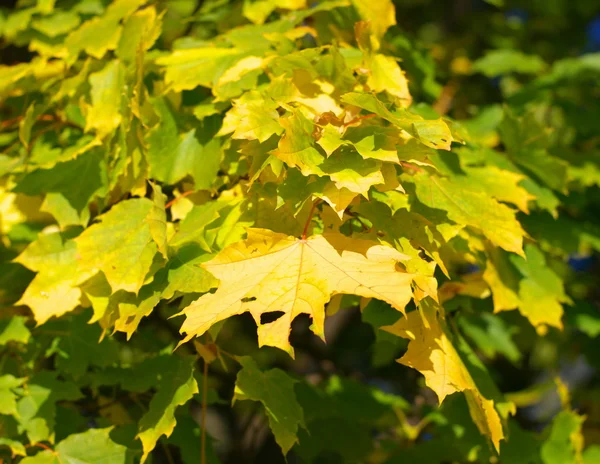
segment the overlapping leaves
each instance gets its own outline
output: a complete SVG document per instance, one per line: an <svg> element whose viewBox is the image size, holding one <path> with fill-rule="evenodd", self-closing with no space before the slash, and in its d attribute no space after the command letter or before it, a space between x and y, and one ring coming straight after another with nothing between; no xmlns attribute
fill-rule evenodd
<svg viewBox="0 0 600 464"><path fill-rule="evenodd" d="M311 316L313 332L324 339L325 306L332 296L346 294L385 301L402 314L413 300L418 307L388 330L411 341L401 362L420 371L441 402L450 392L463 391L476 427L499 449L506 435L508 408L486 379L473 375L475 358L463 339L455 335L430 302L466 295L492 299L494 313L517 309L542 333L549 326L562 329L563 304L570 302L559 275L548 267L543 244L532 244L526 213L534 224L543 209L558 219L559 196L584 176L558 154L557 143L532 112L502 109L491 130L503 141L503 151L476 135L491 129L479 119L466 124L472 133L427 107L411 107L410 80L383 37L396 20L392 2L332 1L311 6L303 1L242 2L233 28L184 37L169 18L170 9L140 0L118 0L105 7L97 3L64 11L46 1L18 11L2 24L3 38L27 46L35 56L30 62L0 68L0 96L12 118L2 124L1 201L3 244L11 261L6 274L21 276L23 291L5 298L12 305L29 308L37 324L52 324L52 320L88 306L104 337L120 331L132 337L143 319L162 309L186 315L180 329L184 342L230 317L248 311L257 323L258 342L294 353L289 341L292 321L301 313ZM56 403L79 400L79 388L43 371L28 378L11 375L0 376L1 413L13 416L30 442L55 441ZM140 386L132 379L126 389L137 392L158 388L137 430L144 460L162 436L172 435L177 408L199 392L188 360L171 365L159 356L150 367L170 375ZM277 417L287 411L254 385L278 383L276 394L293 396L294 383L275 370L265 374L247 359L238 377L236 397L263 402L278 443L286 453L306 427L298 405L290 402L291 417L280 423ZM92 440L91 457L107 454L126 461L124 448L110 437L110 429L99 429L60 440L54 453L44 451L34 458L49 462L80 459L83 441ZM111 367L79 354L59 340L51 350L61 369L79 379L92 366ZM457 263L477 264L484 271L468 282L448 284L438 299L438 280L456 277ZM15 315L0 332L0 344L29 342L29 331ZM515 67L522 72L537 72L544 66L518 55ZM491 54L474 67L493 75L502 70ZM325 27L339 16L354 19L348 31ZM316 429L332 418L312 418ZM279 316L270 322L261 322L264 315ZM36 102L24 106L23 95Z"/></svg>

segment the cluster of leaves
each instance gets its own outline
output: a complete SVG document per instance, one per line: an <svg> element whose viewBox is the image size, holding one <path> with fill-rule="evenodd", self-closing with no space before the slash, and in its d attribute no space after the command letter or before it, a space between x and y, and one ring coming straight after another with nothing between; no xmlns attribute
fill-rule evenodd
<svg viewBox="0 0 600 464"><path fill-rule="evenodd" d="M477 73L501 78L505 105L492 104L459 121L450 117L427 51L411 44L396 29L396 9L391 1L337 0L318 2L295 0L154 2L135 0L54 2L26 1L0 19L2 40L30 58L0 66L0 176L2 274L0 278L0 452L24 464L64 462L218 462L220 443L206 435L207 413L233 402L243 417L258 403L283 455L305 462L482 462L539 463L596 462L600 448L584 447L583 416L573 409L567 387L558 379L518 393L491 368L500 357L516 368L526 362L523 352L550 346L592 358L600 323L589 286L564 263L574 254L600 250L600 225L592 221L600 179L597 121L600 56L595 53L548 63L511 49L494 50L477 60L449 64L465 81ZM417 394L368 385L348 373L341 355L335 373L322 369L311 377L305 352L323 349L305 327L303 347L290 342L308 315L312 334L331 343L337 336L328 326L356 308L372 339L367 361L371 370L387 368L411 381ZM528 429L516 412L539 401L541 392L557 384L562 411L539 433ZM252 316L255 338L243 336L245 312ZM233 463L244 442L229 444ZM412 375L417 370L437 400ZM573 336L586 341L573 349ZM244 441L260 442L252 433Z"/></svg>

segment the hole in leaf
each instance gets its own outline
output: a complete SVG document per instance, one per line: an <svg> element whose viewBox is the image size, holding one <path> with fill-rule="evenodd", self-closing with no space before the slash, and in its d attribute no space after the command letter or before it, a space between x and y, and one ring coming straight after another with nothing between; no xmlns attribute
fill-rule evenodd
<svg viewBox="0 0 600 464"><path fill-rule="evenodd" d="M260 321L261 325L263 324L267 324L273 322L277 320L285 314L283 311L271 311L273 312L269 312L261 314L261 318Z"/></svg>
<svg viewBox="0 0 600 464"><path fill-rule="evenodd" d="M396 262L395 266L395 270L398 272L406 273L406 269L403 263L400 262Z"/></svg>
<svg viewBox="0 0 600 464"><path fill-rule="evenodd" d="M420 250L418 255L419 255L420 258L427 262L432 262L433 260L430 256L426 254L424 250Z"/></svg>
<svg viewBox="0 0 600 464"><path fill-rule="evenodd" d="M246 297L241 299L242 302L251 302L256 300L258 298L254 297Z"/></svg>

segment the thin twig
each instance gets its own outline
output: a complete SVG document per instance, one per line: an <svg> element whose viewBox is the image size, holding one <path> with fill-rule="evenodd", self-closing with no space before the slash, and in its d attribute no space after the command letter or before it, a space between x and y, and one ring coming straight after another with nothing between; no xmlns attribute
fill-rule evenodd
<svg viewBox="0 0 600 464"><path fill-rule="evenodd" d="M425 171L421 168L415 165L404 161L400 161L400 165L405 168L418 172L422 172Z"/></svg>
<svg viewBox="0 0 600 464"><path fill-rule="evenodd" d="M179 200L179 199L184 198L196 192L195 190L191 190L186 192L185 192L179 196L175 198L174 198L165 205L165 209L166 209L170 208L173 204Z"/></svg>
<svg viewBox="0 0 600 464"><path fill-rule="evenodd" d="M370 230L372 228L365 224L365 223L359 215L354 212L350 211L351 210L346 210L345 213L347 214L358 221L362 227L365 232Z"/></svg>
<svg viewBox="0 0 600 464"><path fill-rule="evenodd" d="M367 119L373 118L377 116L376 114L368 114L370 115L359 116L346 123L344 123L343 127L347 127L360 121Z"/></svg>
<svg viewBox="0 0 600 464"><path fill-rule="evenodd" d="M305 240L308 230L310 224L316 207L319 203L322 200L318 199L313 202L313 203L303 230L302 236L302 240Z"/></svg>
<svg viewBox="0 0 600 464"><path fill-rule="evenodd" d="M433 108L439 115L443 115L447 114L451 107L454 97L458 90L458 83L456 80L452 80L443 88L437 101L433 104Z"/></svg>
<svg viewBox="0 0 600 464"><path fill-rule="evenodd" d="M207 406L208 372L208 362L204 359L203 368L203 383L202 402L201 419L202 423L201 432L201 464L206 464L206 416Z"/></svg>
<svg viewBox="0 0 600 464"><path fill-rule="evenodd" d="M57 454L57 452L49 446L39 442L35 443L26 444L25 447L25 448L36 447L38 447L49 451L56 456Z"/></svg>
<svg viewBox="0 0 600 464"><path fill-rule="evenodd" d="M164 451L166 457L169 464L175 464L175 461L167 444L162 441L161 440L161 445Z"/></svg>

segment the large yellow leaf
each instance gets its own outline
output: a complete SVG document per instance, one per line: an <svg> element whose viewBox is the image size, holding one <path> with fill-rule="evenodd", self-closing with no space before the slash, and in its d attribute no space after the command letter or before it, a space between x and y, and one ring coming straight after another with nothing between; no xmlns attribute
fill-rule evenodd
<svg viewBox="0 0 600 464"><path fill-rule="evenodd" d="M496 449L499 450L499 443L504 437L501 419L495 407L493 400L482 395L468 369L451 340L444 325L444 321L438 318L436 307L425 300L420 306L420 310L410 312L406 318L402 318L392 326L382 328L387 331L396 335L410 340L406 354L397 361L417 370L424 375L426 383L437 395L440 403L444 400L446 396L459 391L466 395L471 415L474 421L482 433L490 437Z"/></svg>
<svg viewBox="0 0 600 464"><path fill-rule="evenodd" d="M278 347L294 356L288 339L293 319L300 314L309 314L313 320L313 331L324 339L324 306L333 294L345 293L383 300L402 312L412 296L411 284L417 280L421 282L424 276L405 272L401 263L410 259L396 250L373 241L349 238L340 234L327 234L301 239L263 229L248 229L248 239L229 246L213 259L201 265L221 281L217 293L204 295L182 312L187 316L180 331L187 334L186 340L203 334L214 324L231 316L250 311L258 326L259 344ZM261 315L277 311L284 312L276 321L261 324ZM427 288L435 288L435 280L430 276L431 285Z"/></svg>

